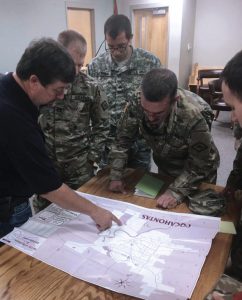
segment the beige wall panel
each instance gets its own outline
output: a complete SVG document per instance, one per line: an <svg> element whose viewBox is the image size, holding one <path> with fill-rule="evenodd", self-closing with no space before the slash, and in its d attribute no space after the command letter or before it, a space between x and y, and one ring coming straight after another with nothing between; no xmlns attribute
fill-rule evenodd
<svg viewBox="0 0 242 300"><path fill-rule="evenodd" d="M80 33L84 36L87 42L87 54L84 62L84 66L90 62L90 61L93 57L93 49L92 28L92 10L72 9L68 8L67 12L67 16L68 28L69 29L75 30Z"/></svg>
<svg viewBox="0 0 242 300"><path fill-rule="evenodd" d="M134 22L135 26L134 31L134 46L139 47L151 52L160 58L163 65L167 65L167 52L168 30L168 12L164 15L154 15L151 9L143 9L141 10L134 10Z"/></svg>

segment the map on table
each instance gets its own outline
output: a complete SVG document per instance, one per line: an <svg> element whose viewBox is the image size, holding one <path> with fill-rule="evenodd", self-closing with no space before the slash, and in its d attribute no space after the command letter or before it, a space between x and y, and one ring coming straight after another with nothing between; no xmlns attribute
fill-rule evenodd
<svg viewBox="0 0 242 300"><path fill-rule="evenodd" d="M200 272L211 246L212 240L219 230L220 218L170 212L144 208L136 205L83 193L78 193L83 197L111 211L122 220L123 226L114 225L109 229L103 232L99 232L93 220L89 217L83 214L65 210L54 204L51 205L31 218L23 225L1 239L5 243L52 266L64 271L75 277L116 292L144 299L184 300L190 298L199 276Z"/></svg>

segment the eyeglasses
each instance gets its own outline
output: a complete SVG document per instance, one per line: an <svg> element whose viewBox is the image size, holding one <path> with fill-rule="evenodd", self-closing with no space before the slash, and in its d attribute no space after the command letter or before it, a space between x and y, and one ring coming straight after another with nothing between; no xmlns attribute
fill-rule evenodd
<svg viewBox="0 0 242 300"><path fill-rule="evenodd" d="M105 45L105 51L108 52L114 53L112 52L117 51L121 53L125 52L129 44L130 43L122 44L118 45L117 47L109 46L107 48L106 42Z"/></svg>

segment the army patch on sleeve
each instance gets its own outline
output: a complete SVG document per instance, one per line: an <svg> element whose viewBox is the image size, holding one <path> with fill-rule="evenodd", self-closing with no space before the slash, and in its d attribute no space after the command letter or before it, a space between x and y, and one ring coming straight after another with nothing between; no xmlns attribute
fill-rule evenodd
<svg viewBox="0 0 242 300"><path fill-rule="evenodd" d="M108 105L107 101L103 101L101 104L101 106L104 112L105 111L108 109Z"/></svg>
<svg viewBox="0 0 242 300"><path fill-rule="evenodd" d="M208 149L207 145L201 142L199 142L197 143L193 145L192 144L192 149L195 150L195 151L200 153L201 152L206 150L207 149Z"/></svg>

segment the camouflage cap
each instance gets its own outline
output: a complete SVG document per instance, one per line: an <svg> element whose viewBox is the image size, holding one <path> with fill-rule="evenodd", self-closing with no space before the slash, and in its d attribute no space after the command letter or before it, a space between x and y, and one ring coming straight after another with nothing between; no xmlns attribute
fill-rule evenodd
<svg viewBox="0 0 242 300"><path fill-rule="evenodd" d="M233 278L224 274L223 274L219 280L211 293L204 298L204 300L214 300L213 295L216 293L223 297L224 300L228 299L232 300L233 299L242 299L242 283ZM235 296L240 296L236 298Z"/></svg>
<svg viewBox="0 0 242 300"><path fill-rule="evenodd" d="M212 189L208 189L203 191L198 191L192 195L188 196L189 202L189 208L193 213L197 214L214 216L218 216L224 213L226 205L226 199L222 195L217 193L213 190Z"/></svg>

